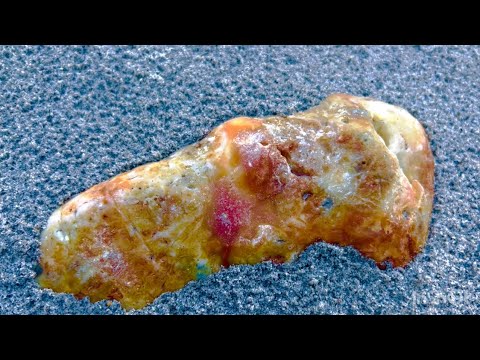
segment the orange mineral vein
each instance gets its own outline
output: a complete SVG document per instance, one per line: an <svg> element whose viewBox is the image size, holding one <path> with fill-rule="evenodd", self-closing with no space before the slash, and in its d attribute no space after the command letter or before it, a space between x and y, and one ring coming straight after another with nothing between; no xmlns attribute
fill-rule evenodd
<svg viewBox="0 0 480 360"><path fill-rule="evenodd" d="M405 110L376 100L335 93L315 108L290 116L274 116L261 119L241 117L224 122L201 141L178 151L164 160L144 165L97 185L73 198L53 213L42 235L40 264L44 270L38 280L42 287L73 294L79 298L87 296L93 301L116 299L127 309L144 307L161 294L180 289L187 283L234 264L253 264L265 261L280 263L291 260L309 245L318 241L353 247L382 266L388 261L394 266L406 266L423 247L427 238L432 206L434 162L426 135L420 123Z"/></svg>

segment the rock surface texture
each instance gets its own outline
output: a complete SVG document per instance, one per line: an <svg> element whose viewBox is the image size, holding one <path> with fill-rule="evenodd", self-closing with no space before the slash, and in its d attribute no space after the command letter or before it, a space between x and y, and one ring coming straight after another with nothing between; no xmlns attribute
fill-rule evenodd
<svg viewBox="0 0 480 360"><path fill-rule="evenodd" d="M44 271L38 280L42 286L94 300L115 299L127 308L141 308L163 293L180 289L187 283L233 264L254 264L268 260L278 263L292 260L309 245L319 241L352 246L381 265L405 266L424 246L427 238L433 199L433 158L427 137L420 123L405 110L376 100L335 93L315 108L294 115L259 118L239 117L225 122L200 141L176 152L165 160L144 165L93 187L69 201L52 215L42 236L41 264Z"/></svg>

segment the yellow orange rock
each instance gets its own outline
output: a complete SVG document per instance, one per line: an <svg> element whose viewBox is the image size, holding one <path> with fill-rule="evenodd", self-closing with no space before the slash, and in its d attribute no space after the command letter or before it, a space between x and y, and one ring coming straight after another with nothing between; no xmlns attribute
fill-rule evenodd
<svg viewBox="0 0 480 360"><path fill-rule="evenodd" d="M262 119L242 117L225 122L201 141L180 150L162 161L144 165L97 185L75 197L53 213L42 235L40 285L57 291L70 293L96 301L104 299L117 300L126 308L141 308L163 293L180 289L187 283L233 264L253 264L268 260L280 263L291 260L310 244L320 241L346 246L351 245L380 265L390 261L394 266L406 266L423 247L427 238L433 198L433 158L425 132L419 122L403 109L375 100L340 94L330 96L317 107L286 117L270 117Z"/></svg>

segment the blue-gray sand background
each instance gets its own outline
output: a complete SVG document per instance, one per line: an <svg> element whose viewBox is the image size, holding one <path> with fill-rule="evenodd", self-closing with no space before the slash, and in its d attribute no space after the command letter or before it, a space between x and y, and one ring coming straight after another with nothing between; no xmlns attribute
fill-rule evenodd
<svg viewBox="0 0 480 360"><path fill-rule="evenodd" d="M479 314L480 246L479 216L480 184L480 47L404 46L228 46L50 47L19 47L1 46L0 51L0 314L125 314L116 301L110 307L104 302L93 304L86 299L76 300L73 296L40 289L35 282L40 234L50 214L66 200L97 183L144 163L160 160L181 147L194 142L225 120L239 115L258 116L293 113L316 105L329 94L339 92L372 97L404 107L420 120L429 135L436 162L434 209L429 239L425 250L407 268L381 270L354 250L322 244L312 246L291 264L277 265L266 263L253 266L235 266L197 282L192 282L178 292L165 294L137 313L156 314L449 314Z"/></svg>

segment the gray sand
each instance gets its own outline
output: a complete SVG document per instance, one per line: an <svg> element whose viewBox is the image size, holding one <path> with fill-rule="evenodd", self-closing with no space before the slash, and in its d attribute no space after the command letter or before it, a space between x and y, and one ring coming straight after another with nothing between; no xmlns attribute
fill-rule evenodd
<svg viewBox="0 0 480 360"><path fill-rule="evenodd" d="M342 92L373 97L404 107L422 122L431 140L436 162L436 196L430 236L424 252L407 268L381 270L354 250L322 244L313 245L294 263L279 266L266 263L254 266L237 266L188 285L181 291L164 295L138 313L163 314L400 314L408 313L461 314L479 313L480 247L479 238L479 191L480 47L386 47L382 46L362 47L160 47L0 47L0 314L124 314L117 302L109 307L105 302L92 304L86 299L80 301L71 296L40 289L35 282L40 232L52 212L67 199L97 183L144 163L159 160L176 150L197 140L221 122L239 115L257 116L288 114L314 106L332 92Z"/></svg>

